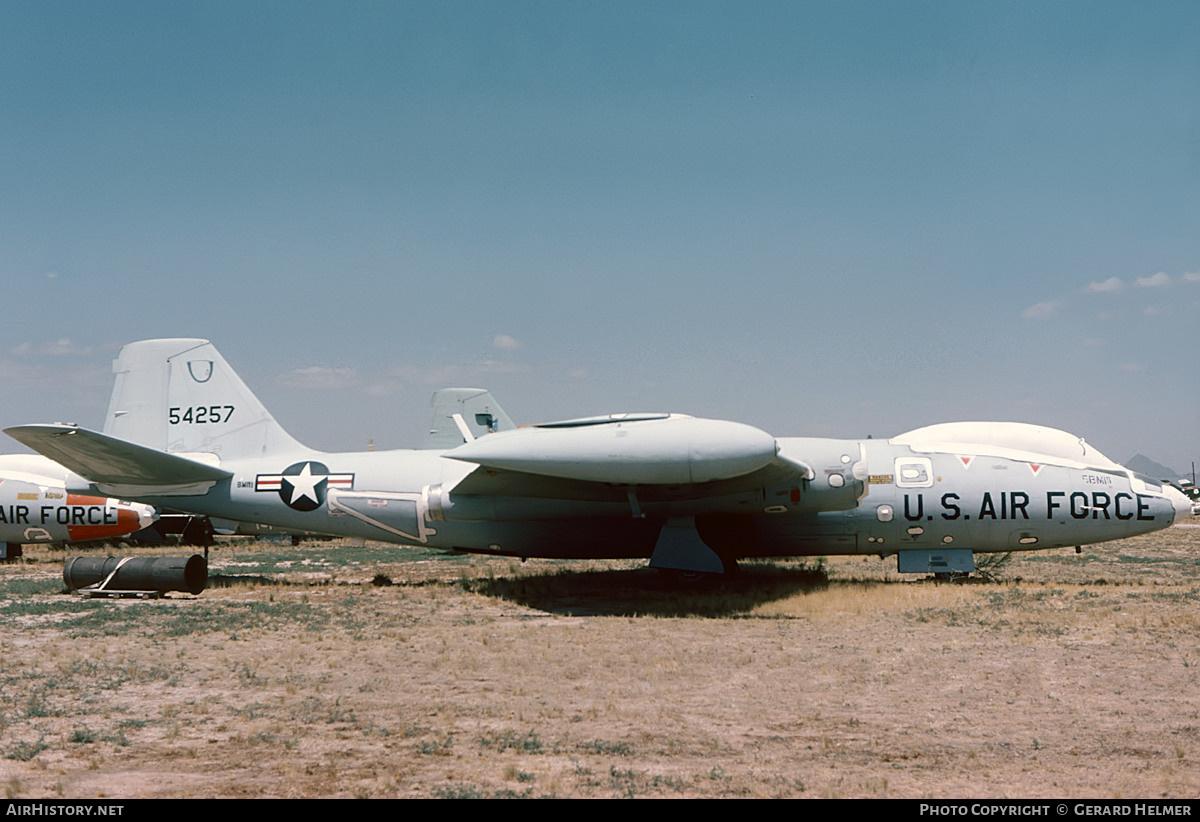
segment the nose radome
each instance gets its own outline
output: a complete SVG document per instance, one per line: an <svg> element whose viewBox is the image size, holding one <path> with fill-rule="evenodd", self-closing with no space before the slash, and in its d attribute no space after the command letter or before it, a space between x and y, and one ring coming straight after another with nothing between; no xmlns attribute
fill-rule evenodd
<svg viewBox="0 0 1200 822"><path fill-rule="evenodd" d="M1167 498L1172 504L1175 510L1174 523L1179 524L1192 515L1192 502L1187 496L1177 489L1172 486L1166 486L1164 490Z"/></svg>

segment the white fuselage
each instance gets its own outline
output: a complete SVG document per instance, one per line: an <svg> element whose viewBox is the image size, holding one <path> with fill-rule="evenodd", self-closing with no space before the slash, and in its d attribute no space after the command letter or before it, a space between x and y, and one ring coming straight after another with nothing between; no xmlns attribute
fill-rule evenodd
<svg viewBox="0 0 1200 822"><path fill-rule="evenodd" d="M519 556L588 557L649 556L663 522L671 516L694 514L700 534L715 550L739 557L836 554L892 554L900 551L954 547L980 552L1040 549L1118 539L1164 528L1191 511L1185 497L1170 486L1143 479L1091 450L1076 454L1030 452L1023 443L938 442L908 435L890 440L778 439L778 455L809 466L810 476L748 489L739 484L724 494L721 480L708 483L627 485L542 477L545 491L506 494L502 486L485 494L462 493L467 476L487 469L447 456L454 451L401 451L334 453L303 451L221 465L235 474L200 496L137 497L154 504L302 531Z"/></svg>

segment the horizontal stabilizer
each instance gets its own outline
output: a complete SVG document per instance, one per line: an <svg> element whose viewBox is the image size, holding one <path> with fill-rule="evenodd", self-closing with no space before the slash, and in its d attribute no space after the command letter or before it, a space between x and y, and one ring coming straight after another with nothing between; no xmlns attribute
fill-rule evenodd
<svg viewBox="0 0 1200 822"><path fill-rule="evenodd" d="M216 482L232 476L231 472L206 463L164 452L75 426L59 424L36 424L8 428L4 431L18 441L94 483L145 486L177 486Z"/></svg>

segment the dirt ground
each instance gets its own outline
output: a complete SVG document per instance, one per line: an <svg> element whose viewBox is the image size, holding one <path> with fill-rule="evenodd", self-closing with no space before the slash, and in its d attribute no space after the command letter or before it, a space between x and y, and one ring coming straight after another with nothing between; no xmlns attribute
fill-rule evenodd
<svg viewBox="0 0 1200 822"><path fill-rule="evenodd" d="M7 797L997 797L1196 798L1200 793L1200 527L1194 524L1123 542L1015 556L988 580L952 584L898 576L894 558L836 558L823 562L746 563L739 577L709 590L676 592L638 563L508 561L378 545L312 542L295 548L224 542L211 555L212 586L197 597L178 593L159 600L84 600L63 591L63 553L40 548L19 564L0 566L0 781Z"/></svg>

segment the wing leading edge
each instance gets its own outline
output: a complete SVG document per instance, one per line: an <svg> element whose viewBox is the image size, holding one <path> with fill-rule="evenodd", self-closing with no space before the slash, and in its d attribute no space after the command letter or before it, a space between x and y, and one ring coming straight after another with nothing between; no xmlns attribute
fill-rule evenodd
<svg viewBox="0 0 1200 822"><path fill-rule="evenodd" d="M18 441L60 464L92 483L117 495L119 490L166 495L185 493L204 493L203 489L232 476L232 472L211 464L160 451L76 426L57 424L36 424L8 428L4 431Z"/></svg>

